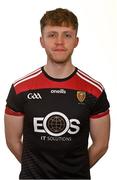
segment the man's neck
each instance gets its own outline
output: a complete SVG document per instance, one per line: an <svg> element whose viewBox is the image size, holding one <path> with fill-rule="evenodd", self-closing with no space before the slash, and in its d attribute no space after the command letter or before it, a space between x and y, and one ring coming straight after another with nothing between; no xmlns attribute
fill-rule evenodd
<svg viewBox="0 0 117 180"><path fill-rule="evenodd" d="M71 62L69 63L64 63L66 64L62 63L51 63L47 62L47 63L44 67L44 69L48 75L54 78L61 78L59 79L65 78L72 74L74 72L75 68Z"/></svg>

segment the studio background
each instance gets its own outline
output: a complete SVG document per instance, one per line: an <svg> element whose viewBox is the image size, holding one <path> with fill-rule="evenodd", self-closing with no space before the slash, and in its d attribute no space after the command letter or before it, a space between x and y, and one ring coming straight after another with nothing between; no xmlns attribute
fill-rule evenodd
<svg viewBox="0 0 117 180"><path fill-rule="evenodd" d="M117 4L117 0L44 0L5 0L0 2L0 81L0 145L0 179L18 180L20 169L20 164L11 153L6 146L4 134L4 120L3 122L4 114L5 102L11 85L14 81L38 68L46 63L46 56L44 51L41 47L39 42L40 32L40 27L39 22L45 11L51 10L59 7L66 8L72 11L77 15L79 22L79 29L78 33L79 41L79 45L75 50L72 58L75 66L87 73L104 85L111 107L110 111L111 117L111 134L109 148L106 154L91 170L92 180L98 180L105 179L109 180L113 178L117 179L116 166L117 158L116 154L117 150L117 142L116 138L117 134L116 104L117 98L117 79L116 81L117 73Z"/></svg>

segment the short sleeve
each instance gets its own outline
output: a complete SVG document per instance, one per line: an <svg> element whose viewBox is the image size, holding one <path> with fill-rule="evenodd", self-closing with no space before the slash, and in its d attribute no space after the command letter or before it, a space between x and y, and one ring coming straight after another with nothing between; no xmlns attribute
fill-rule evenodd
<svg viewBox="0 0 117 180"><path fill-rule="evenodd" d="M103 116L109 113L109 109L110 105L108 100L107 97L107 96L104 90L103 91L99 97L98 98L93 108L92 109L91 115L90 118L98 118Z"/></svg>
<svg viewBox="0 0 117 180"><path fill-rule="evenodd" d="M5 113L8 114L12 114L13 113L15 115L20 115L21 113L21 116L24 112L23 107L23 101L20 95L18 94L16 94L14 86L12 85L7 98L6 103L6 108Z"/></svg>

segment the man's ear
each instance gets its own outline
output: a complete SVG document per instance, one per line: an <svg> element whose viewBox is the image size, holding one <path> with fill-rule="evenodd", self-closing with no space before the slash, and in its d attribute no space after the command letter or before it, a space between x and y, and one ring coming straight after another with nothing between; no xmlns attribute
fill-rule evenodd
<svg viewBox="0 0 117 180"><path fill-rule="evenodd" d="M43 49L44 47L45 49L43 37L41 35L40 39L40 43Z"/></svg>
<svg viewBox="0 0 117 180"><path fill-rule="evenodd" d="M76 48L79 42L79 38L77 37L76 36L75 48Z"/></svg>

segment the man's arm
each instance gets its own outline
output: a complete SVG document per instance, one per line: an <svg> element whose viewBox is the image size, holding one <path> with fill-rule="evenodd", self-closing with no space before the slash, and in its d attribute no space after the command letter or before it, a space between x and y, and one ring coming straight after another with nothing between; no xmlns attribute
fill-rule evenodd
<svg viewBox="0 0 117 180"><path fill-rule="evenodd" d="M23 124L24 116L17 116L9 115L5 114L4 123L5 121L5 131L6 141L7 145L11 152L12 152L19 162L21 162L22 150L22 138Z"/></svg>
<svg viewBox="0 0 117 180"><path fill-rule="evenodd" d="M92 145L89 148L89 153L90 167L92 167L106 152L108 148L109 139L110 131L110 116L108 115L105 116L100 118L90 119L90 133L92 141Z"/></svg>

